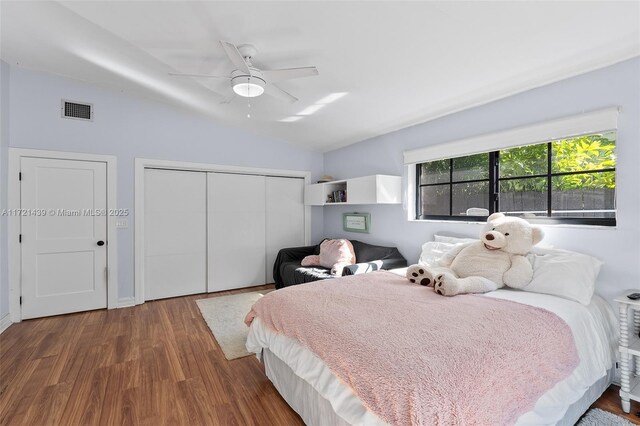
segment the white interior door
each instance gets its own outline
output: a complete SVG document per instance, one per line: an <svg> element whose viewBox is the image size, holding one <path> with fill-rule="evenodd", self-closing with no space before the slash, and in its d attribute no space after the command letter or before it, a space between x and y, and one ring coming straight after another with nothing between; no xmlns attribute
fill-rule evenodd
<svg viewBox="0 0 640 426"><path fill-rule="evenodd" d="M281 248L303 246L305 242L304 187L304 180L298 178L266 177L266 254L267 258L266 273L268 283L273 283L273 266L278 252Z"/></svg>
<svg viewBox="0 0 640 426"><path fill-rule="evenodd" d="M207 278L207 262L206 258L207 244L207 204L206 173L172 170L146 169L144 187L144 226L145 260L144 267L145 299L150 300L206 292Z"/></svg>
<svg viewBox="0 0 640 426"><path fill-rule="evenodd" d="M104 308L107 306L107 251L106 242L107 232L106 163L85 161L32 158L22 158L20 163L21 173L21 209L25 214L21 216L21 275L22 319Z"/></svg>
<svg viewBox="0 0 640 426"><path fill-rule="evenodd" d="M208 292L259 285L266 283L265 270L266 266L265 249L265 176L216 173L208 173L208 245L209 249L208 270Z"/></svg>

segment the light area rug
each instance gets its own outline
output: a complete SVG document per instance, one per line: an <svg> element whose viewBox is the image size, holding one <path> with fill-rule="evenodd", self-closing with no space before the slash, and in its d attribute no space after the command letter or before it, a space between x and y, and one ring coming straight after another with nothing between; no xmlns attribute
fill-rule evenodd
<svg viewBox="0 0 640 426"><path fill-rule="evenodd" d="M631 422L622 417L616 415L610 412L598 408L594 408L587 411L581 418L575 426L634 426Z"/></svg>
<svg viewBox="0 0 640 426"><path fill-rule="evenodd" d="M197 305L203 317L227 359L231 360L251 355L246 349L245 345L248 334L248 328L244 323L244 319L246 315L250 310L253 304L272 289L265 290L224 296L196 300Z"/></svg>

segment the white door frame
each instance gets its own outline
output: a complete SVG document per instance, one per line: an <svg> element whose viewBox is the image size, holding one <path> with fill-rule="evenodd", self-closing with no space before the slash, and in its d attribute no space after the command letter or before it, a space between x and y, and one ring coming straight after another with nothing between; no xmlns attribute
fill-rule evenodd
<svg viewBox="0 0 640 426"><path fill-rule="evenodd" d="M19 178L21 159L26 157L48 159L74 160L100 162L106 163L107 181L107 210L117 208L117 160L115 156L16 148L8 148L8 209L21 209L20 183ZM20 302L21 288L21 247L19 241L21 222L19 216L8 215L8 267L9 289L9 309L11 322L20 322L22 318ZM107 309L118 308L118 285L116 217L108 214L107 219Z"/></svg>
<svg viewBox="0 0 640 426"><path fill-rule="evenodd" d="M141 304L145 302L144 295L144 260L145 256L144 243L144 168L157 168L171 170L231 173L298 178L304 178L305 186L310 184L311 173L307 171L284 170L274 169L233 166L177 161L136 158L135 162L134 215L134 223L135 233L134 238L135 304ZM311 236L311 206L305 206L305 244L309 245Z"/></svg>

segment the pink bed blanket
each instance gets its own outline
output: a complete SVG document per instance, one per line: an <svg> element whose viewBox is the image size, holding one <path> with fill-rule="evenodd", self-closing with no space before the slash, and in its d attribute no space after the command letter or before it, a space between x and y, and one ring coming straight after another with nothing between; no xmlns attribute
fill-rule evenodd
<svg viewBox="0 0 640 426"><path fill-rule="evenodd" d="M405 279L387 272L375 272L291 287L267 294L256 303L247 317L249 323L255 315L269 328L299 342L319 357L343 383L350 387L366 407L386 422L395 425L494 425L513 424L519 416L532 409L540 396L570 374L579 362L572 333L567 324L550 311L509 301L471 295L443 297L422 286L411 284Z"/></svg>

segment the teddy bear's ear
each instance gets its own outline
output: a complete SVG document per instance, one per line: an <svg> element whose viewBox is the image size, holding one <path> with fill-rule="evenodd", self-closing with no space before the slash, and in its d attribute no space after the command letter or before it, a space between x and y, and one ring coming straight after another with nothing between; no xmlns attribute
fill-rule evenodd
<svg viewBox="0 0 640 426"><path fill-rule="evenodd" d="M535 245L539 243L543 238L544 236L544 232L541 228L534 226L531 228L532 232L532 244Z"/></svg>
<svg viewBox="0 0 640 426"><path fill-rule="evenodd" d="M487 222L491 222L493 220L504 217L506 216L502 213L496 212L498 213L494 213L489 216L488 215Z"/></svg>

